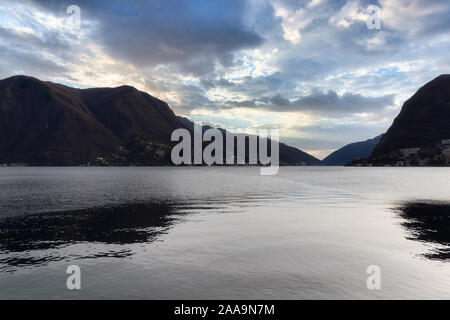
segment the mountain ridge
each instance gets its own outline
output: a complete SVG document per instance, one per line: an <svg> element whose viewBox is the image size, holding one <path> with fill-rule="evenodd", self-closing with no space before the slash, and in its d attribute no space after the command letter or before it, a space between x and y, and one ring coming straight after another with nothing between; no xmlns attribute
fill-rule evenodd
<svg viewBox="0 0 450 320"><path fill-rule="evenodd" d="M321 161L313 156L297 148L293 147L279 141L279 155L280 165L308 165L315 166L322 165ZM182 116L177 116L181 123L187 128L192 131L194 128L194 122L187 118ZM204 132L209 129L215 129L211 126L207 125L202 125L202 131ZM226 134L227 130L220 128L215 128ZM237 135L243 135L248 136L247 134L239 133L234 133Z"/></svg>
<svg viewBox="0 0 450 320"><path fill-rule="evenodd" d="M168 149L170 132L182 126L169 106L164 102L132 87L126 86L111 88L101 88L79 89L26 76L14 76L0 81L0 161L4 163L26 163L32 165L77 165L86 164L102 158L114 155L131 164L146 164L163 159L142 160L147 147L152 154L159 148ZM144 122L152 118L152 126L148 128ZM139 147L142 155L137 155Z"/></svg>
<svg viewBox="0 0 450 320"><path fill-rule="evenodd" d="M415 94L405 101L399 114L395 119L385 135L377 145L370 156L370 161L375 164L391 164L398 161L401 156L402 149L415 148L426 150L428 149L427 153L433 153L433 150L437 152L436 147L443 139L450 139L450 74L442 74L419 88Z"/></svg>
<svg viewBox="0 0 450 320"><path fill-rule="evenodd" d="M0 80L0 164L19 165L54 166L103 165L171 165L170 154L171 148L175 143L170 141L171 133L177 128L186 128L187 122L176 116L167 103L131 86L125 85L111 88L107 87L81 89L47 81L42 81L33 77L19 75ZM280 162L285 165L320 165L321 161L296 148L280 143Z"/></svg>
<svg viewBox="0 0 450 320"><path fill-rule="evenodd" d="M352 160L359 159L364 159L369 157L373 151L375 147L379 142L384 135L384 133L374 138L348 144L340 148L332 153L322 160L325 165L332 166L342 166L352 162Z"/></svg>

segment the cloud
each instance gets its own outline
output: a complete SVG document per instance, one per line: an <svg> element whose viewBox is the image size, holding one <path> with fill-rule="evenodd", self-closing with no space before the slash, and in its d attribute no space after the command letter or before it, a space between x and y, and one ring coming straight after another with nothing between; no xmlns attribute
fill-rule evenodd
<svg viewBox="0 0 450 320"><path fill-rule="evenodd" d="M39 53L33 53L25 51L19 51L13 50L0 44L0 51L2 55L2 59L0 61L0 78L6 78L13 74L43 75L42 74L57 76L64 74L68 71L65 67L58 64L54 61L41 56Z"/></svg>
<svg viewBox="0 0 450 320"><path fill-rule="evenodd" d="M329 14L329 7L326 1L320 0L313 0L309 1L301 1L294 3L290 1L276 1L272 2L275 16L280 18L283 31L283 36L285 40L289 41L294 45L299 43L303 37L303 32L314 24L323 19Z"/></svg>
<svg viewBox="0 0 450 320"><path fill-rule="evenodd" d="M233 62L233 53L241 49L258 47L265 40L243 22L246 6L245 1L237 0L198 0L194 1L176 0L129 1L121 0L112 2L108 1L91 0L78 2L82 15L88 19L94 19L99 23L94 35L97 41L104 45L106 51L113 57L126 60L140 67L173 64L177 66L180 72L192 74L198 76L212 72L217 64L224 66L230 66ZM53 2L34 0L48 10L58 11L65 4L70 4L67 0L57 4Z"/></svg>
<svg viewBox="0 0 450 320"><path fill-rule="evenodd" d="M356 22L361 22L366 23L369 18L369 14L367 13L367 9L368 5L363 6L363 4L358 0L350 0L345 3L345 5L341 7L339 11L329 19L329 23L337 25L339 27L347 28Z"/></svg>
<svg viewBox="0 0 450 320"><path fill-rule="evenodd" d="M381 111L394 104L394 95L387 95L379 97L365 97L360 94L355 94L347 92L341 95L331 90L324 92L315 89L311 94L304 96L292 101L279 95L246 101L230 103L237 107L243 107L282 112L303 112L331 116L340 116L351 115L361 113L372 113Z"/></svg>
<svg viewBox="0 0 450 320"><path fill-rule="evenodd" d="M436 0L397 0L393 1L387 0L379 0L381 9L380 14L384 25L389 28L405 33L411 38L417 38L422 39L425 37L433 37L450 32L450 20L448 19L450 8L450 4L448 1Z"/></svg>

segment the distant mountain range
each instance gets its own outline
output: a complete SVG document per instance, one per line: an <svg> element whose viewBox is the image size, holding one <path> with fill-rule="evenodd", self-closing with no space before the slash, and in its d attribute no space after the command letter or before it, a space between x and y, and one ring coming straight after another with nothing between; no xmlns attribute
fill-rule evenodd
<svg viewBox="0 0 450 320"><path fill-rule="evenodd" d="M296 148L280 142L279 145L280 165L310 165L314 166L318 165L322 165L322 162L318 159ZM194 130L194 122L184 117L178 116L178 118L183 125L190 130ZM202 131L203 132L213 127L207 125L203 125ZM217 128L225 135L227 131L221 128ZM241 133L240 135L245 135Z"/></svg>
<svg viewBox="0 0 450 320"><path fill-rule="evenodd" d="M324 165L331 166L342 166L347 164L356 159L364 159L369 157L373 151L375 147L379 142L384 135L384 133L374 138L363 141L352 143L345 146L332 153L324 159L322 161Z"/></svg>
<svg viewBox="0 0 450 320"><path fill-rule="evenodd" d="M439 163L445 159L438 159L441 155L441 146L439 146L444 139L450 139L450 74L443 74L423 86L409 99L404 104L399 115L398 115L385 135L377 145L370 157L369 161L374 164L392 164L402 159L402 149L408 148L417 149L413 153L420 149L424 153L416 158L418 162L427 159L433 163Z"/></svg>
<svg viewBox="0 0 450 320"><path fill-rule="evenodd" d="M129 86L110 88L79 89L26 76L15 76L0 81L0 163L14 165L62 166L81 165L162 165L171 164L170 157L171 146L175 145L169 141L174 129L190 127L187 121L177 117L166 103L146 93ZM321 161L295 148L280 143L280 163L287 165L320 165Z"/></svg>

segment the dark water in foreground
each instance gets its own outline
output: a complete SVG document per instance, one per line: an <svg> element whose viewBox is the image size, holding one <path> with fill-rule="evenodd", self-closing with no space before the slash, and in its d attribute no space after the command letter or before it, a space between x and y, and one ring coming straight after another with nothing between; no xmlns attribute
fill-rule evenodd
<svg viewBox="0 0 450 320"><path fill-rule="evenodd" d="M450 170L446 168L305 168L282 168L277 176L261 177L258 168L0 168L0 298L76 298L249 299L410 298L450 298ZM66 268L70 265L80 265L82 289L69 291L66 287ZM368 265L378 265L381 270L381 290L369 290L366 285Z"/></svg>

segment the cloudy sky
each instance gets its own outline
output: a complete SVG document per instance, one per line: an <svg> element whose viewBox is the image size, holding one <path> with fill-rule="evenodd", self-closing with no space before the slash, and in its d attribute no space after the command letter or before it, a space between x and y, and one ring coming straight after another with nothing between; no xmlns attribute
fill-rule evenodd
<svg viewBox="0 0 450 320"><path fill-rule="evenodd" d="M179 0L115 1L106 0L64 1L0 1L0 78L24 74L77 87L132 85L168 102L177 114L204 121L235 131L247 132L259 128L279 128L281 140L321 158L345 144L374 137L386 130L400 110L402 103L422 85L442 73L450 73L450 0ZM380 29L368 28L374 21L367 9L371 4L379 7ZM67 14L68 5L77 5L80 9L80 24L78 29L76 13Z"/></svg>

